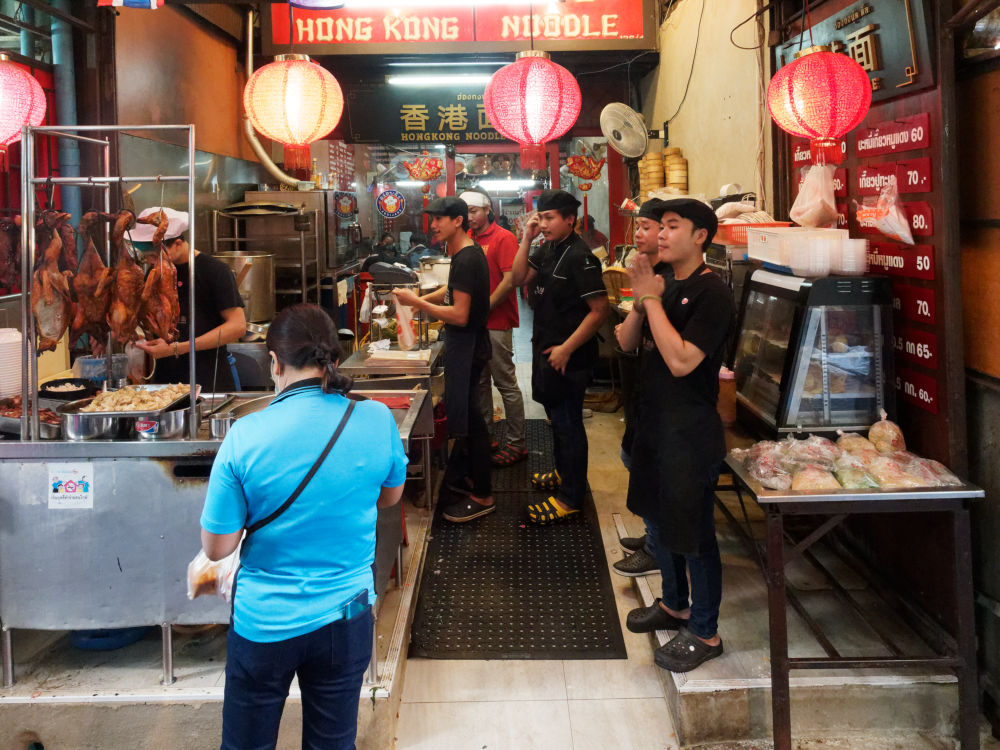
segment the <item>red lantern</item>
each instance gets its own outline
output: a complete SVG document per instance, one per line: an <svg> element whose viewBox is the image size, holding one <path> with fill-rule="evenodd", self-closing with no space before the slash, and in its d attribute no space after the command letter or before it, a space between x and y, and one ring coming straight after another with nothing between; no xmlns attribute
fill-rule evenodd
<svg viewBox="0 0 1000 750"><path fill-rule="evenodd" d="M39 126L45 117L47 103L43 89L36 79L26 70L10 61L4 56L0 56L0 100L3 104L0 108L0 159L4 155L9 145L20 140L22 127L26 125Z"/></svg>
<svg viewBox="0 0 1000 750"><path fill-rule="evenodd" d="M842 157L837 141L863 120L871 104L872 92L871 83L865 70L850 57L829 51L828 47L817 46L803 50L795 60L779 69L770 82L767 97L770 114L777 125L792 135L810 139L813 162L839 164Z"/></svg>
<svg viewBox="0 0 1000 750"><path fill-rule="evenodd" d="M521 167L525 169L545 169L545 143L558 138L570 129L578 118L581 106L581 92L575 79L569 71L548 59L547 53L539 51L521 52L515 62L500 69L493 75L484 92L484 103L487 116L494 128L504 136L521 144Z"/></svg>
<svg viewBox="0 0 1000 750"><path fill-rule="evenodd" d="M286 145L304 146L329 134L341 119L344 101L341 87L331 73L302 55L279 55L275 61L256 70L247 82L243 95L244 108L248 117L256 130L266 137Z"/></svg>

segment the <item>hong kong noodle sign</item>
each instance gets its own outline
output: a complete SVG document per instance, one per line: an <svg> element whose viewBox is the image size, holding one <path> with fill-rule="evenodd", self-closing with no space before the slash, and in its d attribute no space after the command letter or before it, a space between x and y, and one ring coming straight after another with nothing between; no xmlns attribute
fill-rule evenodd
<svg viewBox="0 0 1000 750"><path fill-rule="evenodd" d="M482 52L481 43L489 42L493 51L516 51L524 48L524 43L533 39L536 48L550 50L609 49L652 49L656 43L656 10L654 0L566 0L558 3L539 2L533 5L457 5L398 7L391 3L366 5L343 3L342 7L320 8L274 2L263 16L263 53L303 52L310 54L346 54L400 52Z"/></svg>

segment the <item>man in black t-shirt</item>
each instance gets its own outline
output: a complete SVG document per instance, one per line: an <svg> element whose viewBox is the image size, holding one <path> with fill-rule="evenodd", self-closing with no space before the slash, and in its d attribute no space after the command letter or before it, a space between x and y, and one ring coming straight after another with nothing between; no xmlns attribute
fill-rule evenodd
<svg viewBox="0 0 1000 750"><path fill-rule="evenodd" d="M588 445L582 414L585 392L598 356L596 334L610 310L598 260L574 230L580 203L574 196L562 190L545 190L538 197L538 210L529 217L513 265L512 276L515 287L535 281L533 290L532 397L544 406L552 426L555 466L553 471L534 474L531 480L533 487L554 491L547 500L528 506L529 521L544 524L571 517L581 511L587 487ZM529 255L530 244L541 232L545 241Z"/></svg>
<svg viewBox="0 0 1000 750"><path fill-rule="evenodd" d="M190 342L193 330L196 356L195 367L196 382L207 392L222 392L235 390L235 382L226 345L240 339L246 332L246 321L243 303L232 270L221 261L192 249L183 235L190 223L186 212L163 208L170 221L161 247L176 267L180 315L177 340L170 342L158 338L148 341L136 341L137 345L157 360L152 380L157 383L188 383L190 376ZM156 226L140 223L129 234L140 252L152 253L154 249L151 242ZM195 318L193 327L190 320L189 264L193 259L195 270ZM141 211L139 219L161 212L158 206ZM150 262L156 262L155 255Z"/></svg>
<svg viewBox="0 0 1000 750"><path fill-rule="evenodd" d="M397 303L411 306L429 313L445 323L445 392L444 396L449 436L455 439L443 482L449 489L466 497L445 507L443 513L446 520L459 523L473 520L496 510L491 490L491 466L489 433L478 406L477 386L483 369L490 356L490 343L486 327L489 310L489 270L484 252L468 235L468 206L456 196L433 200L424 211L432 217L431 228L433 239L446 244L451 260L448 285L421 298L411 289L394 289Z"/></svg>
<svg viewBox="0 0 1000 750"><path fill-rule="evenodd" d="M713 210L700 201L685 198L666 201L658 238L659 260L671 264L674 277L667 279L655 273L648 257L640 253L629 270L636 310L616 332L622 349L642 348L627 507L643 517L662 576L663 598L630 612L625 623L631 632L649 632L659 629L679 630L677 635L653 654L656 665L674 672L687 672L724 651L717 629L722 590L722 567L714 526L714 487L725 452L723 428L717 410L718 374L736 308L727 285L703 263L702 254L718 227Z"/></svg>

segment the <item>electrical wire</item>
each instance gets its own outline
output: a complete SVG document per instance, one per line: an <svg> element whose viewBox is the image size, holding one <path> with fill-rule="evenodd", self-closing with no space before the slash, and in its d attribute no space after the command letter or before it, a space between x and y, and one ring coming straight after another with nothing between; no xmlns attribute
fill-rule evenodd
<svg viewBox="0 0 1000 750"><path fill-rule="evenodd" d="M629 66L641 57L651 54L657 54L657 52L653 50L647 50L639 53L630 59L598 70L581 72L577 74L577 78L588 75L592 75L601 73L625 66Z"/></svg>
<svg viewBox="0 0 1000 750"><path fill-rule="evenodd" d="M666 120L667 123L672 122L679 113L686 99L692 78L698 50L700 43L700 33L706 2L708 0L702 0L697 29L696 33L695 46L692 56L691 64L684 91L681 100L676 109L673 115Z"/></svg>
<svg viewBox="0 0 1000 750"><path fill-rule="evenodd" d="M774 3L770 2L760 8L753 14L732 29L730 33L730 40L731 44L739 49L749 51L762 49L763 43L762 39L756 46L750 47L743 46L735 42L734 37L735 31L754 19L758 19L758 25L762 23L760 16L772 7Z"/></svg>

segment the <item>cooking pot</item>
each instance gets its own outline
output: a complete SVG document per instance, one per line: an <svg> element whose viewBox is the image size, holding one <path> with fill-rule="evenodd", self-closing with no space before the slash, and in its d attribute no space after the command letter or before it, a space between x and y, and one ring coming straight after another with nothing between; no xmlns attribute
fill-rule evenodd
<svg viewBox="0 0 1000 750"><path fill-rule="evenodd" d="M246 318L250 322L270 321L275 313L275 278L273 253L249 251L218 252L213 256L229 266L234 272L239 290L244 303Z"/></svg>
<svg viewBox="0 0 1000 750"><path fill-rule="evenodd" d="M428 284L433 284L437 286L447 285L450 271L451 258L447 256L430 256L421 259L420 264L420 272L421 286Z"/></svg>

